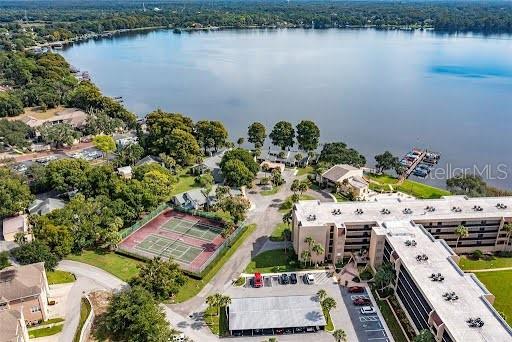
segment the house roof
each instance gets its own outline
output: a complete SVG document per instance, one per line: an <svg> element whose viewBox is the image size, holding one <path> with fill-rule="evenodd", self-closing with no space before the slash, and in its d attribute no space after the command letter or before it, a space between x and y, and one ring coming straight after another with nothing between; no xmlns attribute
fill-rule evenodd
<svg viewBox="0 0 512 342"><path fill-rule="evenodd" d="M357 168L350 165L344 164L338 164L333 166L322 174L322 177L327 179L333 182L338 182L342 178L348 173L351 171L354 171L361 170Z"/></svg>
<svg viewBox="0 0 512 342"><path fill-rule="evenodd" d="M65 204L63 200L55 198L48 198L44 200L42 200L36 199L31 205L28 209L29 213L32 214L36 213L42 215L52 212L53 210L60 209L64 208Z"/></svg>
<svg viewBox="0 0 512 342"><path fill-rule="evenodd" d="M141 159L136 163L136 166L145 165L143 164L152 163L160 163L160 162L159 158L154 156L148 155Z"/></svg>
<svg viewBox="0 0 512 342"><path fill-rule="evenodd" d="M0 301L5 301L9 302L15 300L26 297L34 296L40 294L45 286L44 267L44 263L42 262L17 267L11 266L0 271Z"/></svg>
<svg viewBox="0 0 512 342"><path fill-rule="evenodd" d="M119 167L117 170L119 173L128 174L132 172L132 167L130 166L126 166L122 167Z"/></svg>
<svg viewBox="0 0 512 342"><path fill-rule="evenodd" d="M319 302L316 296L281 296L279 297L255 297L233 298L229 307L229 330L261 329L318 326L325 326L326 322Z"/></svg>
<svg viewBox="0 0 512 342"><path fill-rule="evenodd" d="M17 342L18 338L21 334L19 322L22 316L18 310L9 309L0 311L0 326L2 330L0 336L0 342Z"/></svg>
<svg viewBox="0 0 512 342"><path fill-rule="evenodd" d="M15 216L7 218L3 220L3 234L10 234L18 232L25 232L26 228L26 216L24 215L18 215L20 216Z"/></svg>

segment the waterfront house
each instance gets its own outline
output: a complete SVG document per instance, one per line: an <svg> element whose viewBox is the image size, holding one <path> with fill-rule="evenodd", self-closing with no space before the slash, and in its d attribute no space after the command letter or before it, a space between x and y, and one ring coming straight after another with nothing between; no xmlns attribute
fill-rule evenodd
<svg viewBox="0 0 512 342"><path fill-rule="evenodd" d="M316 159L311 157L308 152L304 151L296 150L274 150L270 148L267 150L263 150L257 158L257 160L260 164L265 161L273 163L280 163L286 166L291 167L304 167L315 161Z"/></svg>
<svg viewBox="0 0 512 342"><path fill-rule="evenodd" d="M357 200L365 200L369 193L369 184L363 177L363 170L346 164L337 164L332 167L317 177L317 180L322 186L331 188L338 192L348 195Z"/></svg>

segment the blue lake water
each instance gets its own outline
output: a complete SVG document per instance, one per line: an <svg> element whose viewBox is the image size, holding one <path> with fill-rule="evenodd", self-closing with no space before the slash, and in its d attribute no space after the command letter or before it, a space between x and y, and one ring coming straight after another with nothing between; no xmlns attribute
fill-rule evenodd
<svg viewBox="0 0 512 342"><path fill-rule="evenodd" d="M71 64L90 73L93 80L106 95L123 97L127 107L141 116L159 107L165 110L185 113L195 119L210 118L225 121L233 139L245 135L247 127L252 121L261 121L270 129L277 120L286 120L296 123L305 118L315 120L321 129L323 141L344 141L366 155L369 165L374 165L373 156L385 150L401 155L414 146L429 148L443 154L437 178L428 182L443 184L446 176L458 172L457 168L476 168L494 185L512 189L512 36L447 35L430 32L378 31L370 30L255 30L200 32L177 34L167 30L118 36L110 39L88 41L65 49L62 53Z"/></svg>

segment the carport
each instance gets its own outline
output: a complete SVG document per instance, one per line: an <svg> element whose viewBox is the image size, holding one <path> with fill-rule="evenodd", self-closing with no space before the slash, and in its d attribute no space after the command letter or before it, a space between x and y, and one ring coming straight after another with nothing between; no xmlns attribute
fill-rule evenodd
<svg viewBox="0 0 512 342"><path fill-rule="evenodd" d="M279 296L274 297L255 297L233 298L229 306L228 311L229 329L232 336L249 336L314 332L325 329L326 322L320 304L316 296Z"/></svg>

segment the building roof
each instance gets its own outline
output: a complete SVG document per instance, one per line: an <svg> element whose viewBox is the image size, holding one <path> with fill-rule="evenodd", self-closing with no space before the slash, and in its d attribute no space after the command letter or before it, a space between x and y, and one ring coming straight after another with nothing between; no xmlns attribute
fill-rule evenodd
<svg viewBox="0 0 512 342"><path fill-rule="evenodd" d="M512 217L512 197L486 197L470 198L463 196L447 196L440 199L425 200L396 198L364 202L320 202L316 200L300 201L294 205L296 218L303 225L309 226L331 224L341 225L345 223L366 223L402 220L412 220L419 222L441 219L468 220L474 219ZM333 215L333 209L341 209L341 214ZM389 209L389 214L383 213L381 209ZM363 213L356 213L357 209L361 209ZM405 209L410 209L412 213L406 213ZM313 214L315 219L310 219ZM498 203L503 205L498 207Z"/></svg>
<svg viewBox="0 0 512 342"><path fill-rule="evenodd" d="M362 174L362 170L347 164L338 164L333 166L322 174L322 177L327 179L335 183L341 180L345 175L351 171L361 171L361 176Z"/></svg>
<svg viewBox="0 0 512 342"><path fill-rule="evenodd" d="M26 230L26 216L24 215L18 215L20 216L15 216L3 219L3 235L15 233L20 232L25 232Z"/></svg>
<svg viewBox="0 0 512 342"><path fill-rule="evenodd" d="M87 114L81 110L73 108L65 108L54 115L48 118L44 119L40 119L30 115L22 115L12 119L21 121L33 128L41 126L47 123L65 123L69 124L74 127L79 127L83 126L86 122Z"/></svg>
<svg viewBox="0 0 512 342"><path fill-rule="evenodd" d="M17 310L7 309L9 310L4 310L0 311L0 328L1 326L0 342L15 342L19 341L18 338L22 333L20 328L19 321L22 317L21 313Z"/></svg>
<svg viewBox="0 0 512 342"><path fill-rule="evenodd" d="M261 329L274 328L301 327L314 326L325 326L326 322L319 302L316 296L283 296L281 297L255 297L233 298L229 307L229 330Z"/></svg>
<svg viewBox="0 0 512 342"><path fill-rule="evenodd" d="M160 163L160 159L159 158L154 156L148 155L138 161L135 165L138 166L150 163Z"/></svg>
<svg viewBox="0 0 512 342"><path fill-rule="evenodd" d="M44 200L37 199L35 200L34 201L28 209L29 213L32 214L36 213L42 215L52 212L53 210L60 209L64 208L65 204L63 200L55 198L48 198Z"/></svg>
<svg viewBox="0 0 512 342"><path fill-rule="evenodd" d="M264 160L280 162L289 162L293 163L296 162L295 156L299 153L302 157L300 163L305 162L310 160L308 153L304 151L292 150L284 150L286 151L278 150L274 150L270 149L262 150L260 156L258 156L258 160ZM283 159L279 156L284 154Z"/></svg>
<svg viewBox="0 0 512 342"><path fill-rule="evenodd" d="M6 301L8 302L22 298L38 295L40 294L45 286L44 269L44 263L42 262L16 267L8 267L0 271L0 301Z"/></svg>
<svg viewBox="0 0 512 342"><path fill-rule="evenodd" d="M132 170L132 167L130 166L125 166L124 167L120 167L116 170L120 173L123 174L131 174Z"/></svg>
<svg viewBox="0 0 512 342"><path fill-rule="evenodd" d="M438 316L437 318L445 324L455 341L512 341L512 330L491 305L483 296L491 293L478 280L473 274L463 273L451 257L454 253L443 240L436 240L423 228L407 221L386 221L379 227L374 229L377 234L385 234L386 238L394 250L424 296ZM484 321L484 326L480 328L473 328L468 326L466 319L479 317ZM455 292L459 298L455 301L447 301L442 295L448 292ZM432 281L428 276L439 273L445 278L442 282ZM417 261L416 256L426 253L428 261ZM416 246L406 246L406 240L416 240Z"/></svg>

